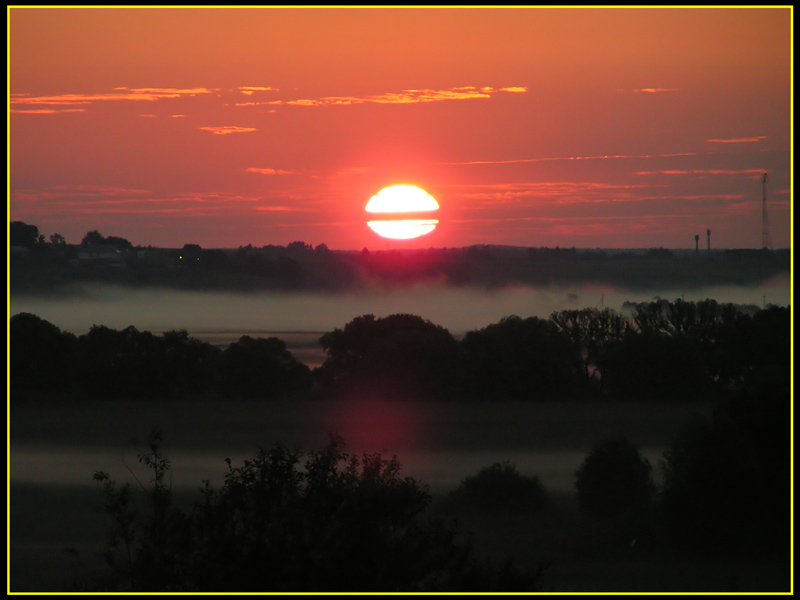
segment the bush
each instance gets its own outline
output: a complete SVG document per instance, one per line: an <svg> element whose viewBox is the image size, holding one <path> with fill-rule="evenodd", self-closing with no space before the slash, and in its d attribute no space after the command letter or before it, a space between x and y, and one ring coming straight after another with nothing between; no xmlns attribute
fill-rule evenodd
<svg viewBox="0 0 800 600"><path fill-rule="evenodd" d="M133 513L129 485L119 489L105 472L96 473L94 478L105 487L108 513L113 517L108 556L112 571L94 587L105 590L243 592L266 591L280 592L439 591L536 591L541 570L526 574L507 564L499 569L475 561L470 545L461 542L456 527L422 519L431 498L427 489L410 477L400 477L400 465L396 458L387 459L378 454L352 455L344 452L342 439L332 436L328 446L309 454L303 469L298 467L302 454L278 445L267 451L263 450L239 467L230 466L223 486L215 491L206 480L202 498L188 513L175 507L164 481L170 465L160 452L160 435L151 436L150 451L138 458L154 473L148 513L141 515Z"/></svg>
<svg viewBox="0 0 800 600"><path fill-rule="evenodd" d="M619 437L599 444L594 447L575 474L576 478L575 482L581 511L594 518L606 518L613 517L636 507L641 507L650 501L655 491L655 486L651 477L652 468L649 462L641 456L637 447L624 437Z"/></svg>
<svg viewBox="0 0 800 600"><path fill-rule="evenodd" d="M513 465L506 461L482 468L475 475L466 477L455 491L450 494L446 501L447 508L458 511L500 512L508 514L534 514L542 512L548 505L546 492L538 477L527 477L520 474Z"/></svg>

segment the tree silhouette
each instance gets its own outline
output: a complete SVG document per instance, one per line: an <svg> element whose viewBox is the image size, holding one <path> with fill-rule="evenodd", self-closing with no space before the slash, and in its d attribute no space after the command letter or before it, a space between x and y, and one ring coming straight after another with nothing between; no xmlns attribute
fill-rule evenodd
<svg viewBox="0 0 800 600"><path fill-rule="evenodd" d="M289 394L309 390L311 382L311 375L308 367L296 361L282 340L274 337L266 338L253 338L249 336L242 336L238 341L231 344L223 351L221 361L221 374L220 388L224 394L275 399Z"/></svg>
<svg viewBox="0 0 800 600"><path fill-rule="evenodd" d="M539 478L535 476L530 477L521 475L513 464L506 462L495 463L479 470L476 474L466 477L459 485L445 500L444 505L450 511L473 511L500 514L518 514L523 515L538 514L545 510L548 504L547 494Z"/></svg>
<svg viewBox="0 0 800 600"><path fill-rule="evenodd" d="M648 503L655 492L655 486L651 477L652 468L648 461L642 457L637 447L624 437L618 437L601 443L594 446L575 474L575 483L582 512L594 518L609 518Z"/></svg>
<svg viewBox="0 0 800 600"><path fill-rule="evenodd" d="M19 313L11 317L9 325L10 357L10 387L12 392L27 391L47 393L61 393L73 391L76 385L75 372L78 362L78 342L74 335L60 330L57 326L35 315L28 313Z"/></svg>
<svg viewBox="0 0 800 600"><path fill-rule="evenodd" d="M610 309L585 308L578 310L565 310L552 313L550 319L572 343L573 361L587 389L599 389L605 386L605 359L610 348L618 344L631 328L631 323L626 317Z"/></svg>
<svg viewBox="0 0 800 600"><path fill-rule="evenodd" d="M524 573L507 565L499 570L474 559L470 545L462 541L456 527L424 518L423 513L431 501L428 490L411 477L400 477L400 461L377 454L354 455L344 452L344 441L334 435L323 449L308 454L303 468L299 466L303 454L280 445L259 452L236 468L229 459L224 485L217 491L205 480L201 498L188 513L175 506L165 482L170 463L160 451L160 436L156 433L150 435L149 450L138 458L152 473L149 511L140 515L134 511L129 486L118 487L106 472L96 472L94 478L105 489L107 511L112 518L108 556L111 570L93 586L106 591L320 592L537 591L542 570Z"/></svg>
<svg viewBox="0 0 800 600"><path fill-rule="evenodd" d="M39 233L38 227L19 221L11 221L9 228L9 242L11 246L19 246L31 248L37 244Z"/></svg>
<svg viewBox="0 0 800 600"><path fill-rule="evenodd" d="M418 316L406 314L396 314L382 318L366 315L355 318L342 329L337 329L320 337L320 343L327 354L326 360L317 372L318 379L325 389L334 394L365 395L380 398L445 398L457 395L462 364L462 353L457 341L446 329Z"/></svg>
<svg viewBox="0 0 800 600"><path fill-rule="evenodd" d="M551 322L534 317L523 319L513 316L479 330L467 332L462 342L466 357L465 379L468 383L466 393L475 398L487 400L563 398L574 394L579 384L572 361L573 357L571 343Z"/></svg>

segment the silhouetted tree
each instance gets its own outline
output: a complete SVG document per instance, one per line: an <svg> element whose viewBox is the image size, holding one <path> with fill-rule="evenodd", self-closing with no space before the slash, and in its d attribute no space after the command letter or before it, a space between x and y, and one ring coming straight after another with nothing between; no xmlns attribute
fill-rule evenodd
<svg viewBox="0 0 800 600"><path fill-rule="evenodd" d="M93 230L88 232L82 239L81 244L84 245L97 245L106 243L106 238L97 230Z"/></svg>
<svg viewBox="0 0 800 600"><path fill-rule="evenodd" d="M585 384L588 389L605 387L605 359L609 349L621 341L631 326L630 321L624 316L610 309L585 308L578 310L565 310L552 313L550 319L572 343L573 361Z"/></svg>
<svg viewBox="0 0 800 600"><path fill-rule="evenodd" d="M115 246L119 250L129 250L133 249L133 244L128 240L124 238L116 236L108 236L105 241L105 243Z"/></svg>
<svg viewBox="0 0 800 600"><path fill-rule="evenodd" d="M790 409L791 399L789 369L776 367L768 372L763 371L747 381L742 391L720 405L710 420L697 419L688 425L664 454L661 465L665 475L663 495L664 512L670 539L683 549L695 552L718 551L742 551L758 553L767 550L781 550L788 547L791 509L791 450Z"/></svg>
<svg viewBox="0 0 800 600"><path fill-rule="evenodd" d="M485 400L565 398L575 394L579 383L572 361L573 356L570 342L551 322L534 317L523 319L512 315L485 328L467 333L462 342L466 357L466 393L472 397Z"/></svg>
<svg viewBox="0 0 800 600"><path fill-rule="evenodd" d="M396 314L382 318L366 315L357 317L345 325L344 329L337 329L320 337L320 343L328 358L315 374L327 393L367 395L379 398L445 398L457 395L462 382L460 376L464 358L457 341L446 329L416 315Z"/></svg>
<svg viewBox="0 0 800 600"><path fill-rule="evenodd" d="M655 494L655 486L651 477L652 466L640 453L637 447L623 436L600 443L594 446L575 474L575 480L581 511L595 518L608 518L647 504Z"/></svg>
<svg viewBox="0 0 800 600"><path fill-rule="evenodd" d="M342 439L334 436L325 448L309 454L303 469L299 467L302 454L280 445L259 452L240 467L234 467L229 459L224 485L216 491L206 480L202 499L187 513L174 506L165 476L171 466L160 450L160 436L153 434L148 452L138 457L153 473L149 512L140 516L134 512L129 485L119 488L106 472L95 472L94 479L105 488L107 511L113 519L108 557L112 570L94 586L101 590L140 591L283 592L537 591L542 570L527 574L509 566L497 569L473 559L471 547L458 539L458 530L439 521L425 520L422 514L431 500L428 490L411 477L400 477L400 462L377 454L352 455L345 452Z"/></svg>
<svg viewBox="0 0 800 600"><path fill-rule="evenodd" d="M287 245L287 250L291 252L302 253L313 250L312 246L302 241L293 241Z"/></svg>
<svg viewBox="0 0 800 600"><path fill-rule="evenodd" d="M305 365L296 361L282 340L274 337L266 338L253 338L249 336L242 336L238 341L229 345L222 354L220 389L226 394L272 399L279 398L291 393L306 391L310 388L311 376L309 368Z"/></svg>
<svg viewBox="0 0 800 600"><path fill-rule="evenodd" d="M19 313L11 317L9 325L10 355L10 387L12 392L29 391L45 393L61 393L75 390L75 372L78 362L77 350L78 346L76 337L72 334L62 331L55 325L31 313Z"/></svg>
<svg viewBox="0 0 800 600"><path fill-rule="evenodd" d="M707 399L714 391L715 385L697 345L686 338L661 335L648 332L641 333L629 332L620 342L611 346L602 361L607 390L612 395L639 400L656 399L678 400Z"/></svg>
<svg viewBox="0 0 800 600"><path fill-rule="evenodd" d="M539 478L535 476L525 476L519 473L515 466L506 461L482 468L476 474L466 477L453 492L446 497L443 503L447 510L456 512L471 511L499 514L521 514L526 515L542 513L548 506L547 494Z"/></svg>
<svg viewBox="0 0 800 600"><path fill-rule="evenodd" d="M39 234L38 226L30 225L21 221L11 221L9 229L9 233L10 237L9 241L11 246L19 246L31 248L36 245Z"/></svg>

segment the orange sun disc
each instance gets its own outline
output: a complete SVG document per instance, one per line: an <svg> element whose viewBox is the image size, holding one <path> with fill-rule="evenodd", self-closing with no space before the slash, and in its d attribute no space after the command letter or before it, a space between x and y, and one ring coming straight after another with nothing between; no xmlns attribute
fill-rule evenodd
<svg viewBox="0 0 800 600"><path fill-rule="evenodd" d="M382 237L392 239L413 239L432 232L438 224L438 219L420 218L425 215L418 214L437 211L439 206L436 200L424 190L418 187L410 185L395 185L383 189L369 200L365 210L369 213L380 215L383 219L367 221L368 226L376 233Z"/></svg>

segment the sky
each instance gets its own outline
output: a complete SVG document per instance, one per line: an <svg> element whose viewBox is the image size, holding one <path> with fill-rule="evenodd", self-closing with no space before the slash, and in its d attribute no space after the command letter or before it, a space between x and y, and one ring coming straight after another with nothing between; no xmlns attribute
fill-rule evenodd
<svg viewBox="0 0 800 600"><path fill-rule="evenodd" d="M792 8L51 8L9 7L9 220L35 224L46 237L58 232L75 244L90 230L125 238L140 246L226 248L300 242L344 250L420 247L461 247L477 244L593 248L694 248L696 234L704 245L709 228L713 248L762 248L762 203L766 190L770 248L791 247L792 75ZM382 188L397 184L419 185L438 200L438 225L433 232L412 241L386 241L367 227L366 202Z"/></svg>

